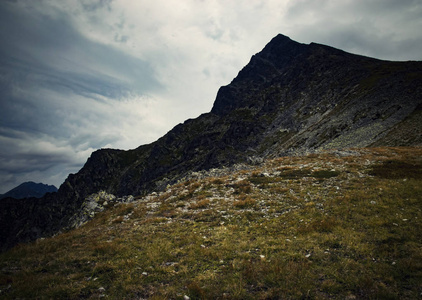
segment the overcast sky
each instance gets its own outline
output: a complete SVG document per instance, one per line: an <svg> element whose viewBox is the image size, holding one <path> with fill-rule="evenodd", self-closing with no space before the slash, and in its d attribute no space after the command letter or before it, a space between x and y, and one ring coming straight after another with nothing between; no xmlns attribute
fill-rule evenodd
<svg viewBox="0 0 422 300"><path fill-rule="evenodd" d="M219 87L228 84L249 61L251 56L259 51L279 32L301 43L317 42L355 53L390 60L422 60L422 0L270 0L266 1L252 0L113 0L26 0L20 1L0 0L0 194L25 181L34 181L59 186L70 173L76 173L84 164L92 151L101 148L131 149L156 140L177 124L210 110Z"/></svg>

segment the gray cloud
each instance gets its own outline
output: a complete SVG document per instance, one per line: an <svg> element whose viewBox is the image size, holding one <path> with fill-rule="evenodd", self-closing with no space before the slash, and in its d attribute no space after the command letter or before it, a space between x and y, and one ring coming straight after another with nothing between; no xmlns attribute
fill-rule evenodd
<svg viewBox="0 0 422 300"><path fill-rule="evenodd" d="M246 5L242 0L224 1L203 1L185 0L172 3L166 0L144 1L118 0L20 0L0 2L0 130L0 194L24 181L30 180L59 185L69 173L78 171L92 151L102 147L131 148L154 141L176 124L210 110L219 86L228 84L254 53L260 51L268 41L278 33L286 34L295 40L306 43L315 42L329 45L354 53L392 60L421 60L422 38L422 4L417 0L375 0L371 1L331 0L285 0L254 1Z"/></svg>
<svg viewBox="0 0 422 300"><path fill-rule="evenodd" d="M111 121L122 120L125 116L113 117L114 107L132 95L143 96L160 88L160 83L154 76L154 72L148 63L111 47L88 39L77 32L66 15L59 13L53 16L38 14L15 3L1 3L0 8L0 37L3 42L0 48L0 116L1 120L0 133L1 142L0 177L3 192L19 183L21 177L37 172L40 182L45 174L59 166L63 169L73 169L82 165L91 151L117 142L122 138L117 132L103 127L107 125L106 117ZM53 184L59 185L66 173ZM83 6L90 10L96 7ZM101 6L106 2L100 1Z"/></svg>
<svg viewBox="0 0 422 300"><path fill-rule="evenodd" d="M327 44L341 49L359 54L390 60L420 60L422 56L420 51L422 44L420 29L422 25L422 3L417 0L396 1L392 0L356 1L316 1L305 0L292 2L285 14L286 19L291 23L291 30L304 42L315 42Z"/></svg>
<svg viewBox="0 0 422 300"><path fill-rule="evenodd" d="M113 0L105 0L87 1L83 0L81 1L80 1L84 9L91 12L91 11L95 11L99 9L103 9L105 8L109 10L112 8L110 6Z"/></svg>

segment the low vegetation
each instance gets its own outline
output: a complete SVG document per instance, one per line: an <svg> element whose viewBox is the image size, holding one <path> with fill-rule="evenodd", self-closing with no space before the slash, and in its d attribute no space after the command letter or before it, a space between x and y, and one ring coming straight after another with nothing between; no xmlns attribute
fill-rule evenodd
<svg viewBox="0 0 422 300"><path fill-rule="evenodd" d="M422 296L422 148L373 148L342 151L330 151L302 156L283 157L265 162L257 167L220 176L194 179L171 186L165 192L136 199L134 203L117 205L106 210L80 228L32 243L18 246L0 255L0 298L21 299L41 298L62 299L104 298L109 299L222 299L416 299Z"/></svg>

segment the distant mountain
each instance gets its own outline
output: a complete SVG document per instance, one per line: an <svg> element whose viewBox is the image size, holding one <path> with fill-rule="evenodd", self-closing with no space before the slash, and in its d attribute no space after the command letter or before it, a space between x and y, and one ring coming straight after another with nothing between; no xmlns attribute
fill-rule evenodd
<svg viewBox="0 0 422 300"><path fill-rule="evenodd" d="M13 201L0 201L0 248L5 249L15 244L54 234L63 229L77 227L79 216L88 196L101 190L120 197L127 195L144 195L153 191L159 191L193 172L232 165L238 163L256 163L264 159L326 149L340 149L353 147L384 146L422 146L422 62L391 62L352 54L327 46L314 43L302 45L281 34L270 41L260 53L256 54L229 85L219 88L212 111L178 125L155 142L130 150L103 149L95 151L77 174L70 174L56 194L49 194L40 199Z"/></svg>
<svg viewBox="0 0 422 300"><path fill-rule="evenodd" d="M30 198L30 197L41 198L47 193L57 192L58 189L53 185L49 185L41 183L36 183L29 181L31 182L25 182L14 188L2 195L0 195L0 199L6 198L9 197L17 199Z"/></svg>

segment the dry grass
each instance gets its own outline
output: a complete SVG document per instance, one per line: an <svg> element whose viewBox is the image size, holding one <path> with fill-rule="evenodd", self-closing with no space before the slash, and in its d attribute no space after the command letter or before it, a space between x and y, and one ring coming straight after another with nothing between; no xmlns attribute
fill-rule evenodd
<svg viewBox="0 0 422 300"><path fill-rule="evenodd" d="M328 152L301 157L286 157L266 162L257 169L181 183L160 194L137 199L133 204L116 206L99 214L91 221L78 229L30 244L18 246L0 256L0 297L5 299L28 298L72 299L105 297L111 299L182 299L186 295L193 299L410 299L419 299L422 292L422 205L421 164L422 148L376 148L372 149L354 149L359 155L337 157Z"/></svg>
<svg viewBox="0 0 422 300"><path fill-rule="evenodd" d="M192 209L202 209L208 207L210 203L210 200L208 199L202 199L190 204L189 208Z"/></svg>

